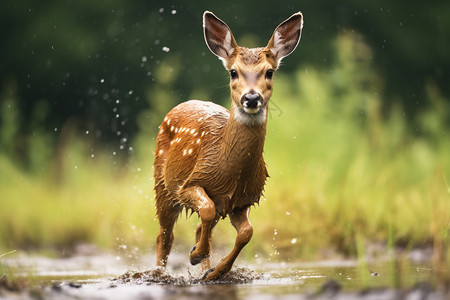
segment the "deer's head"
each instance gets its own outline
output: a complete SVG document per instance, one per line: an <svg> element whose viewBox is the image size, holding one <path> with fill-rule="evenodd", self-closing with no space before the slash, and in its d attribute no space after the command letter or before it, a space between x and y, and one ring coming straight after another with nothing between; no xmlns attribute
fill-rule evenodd
<svg viewBox="0 0 450 300"><path fill-rule="evenodd" d="M266 47L262 48L247 48L238 46L230 29L225 22L216 17L213 13L206 11L203 17L204 34L206 43L211 51L222 60L223 64L230 74L230 86L232 102L232 114L239 122L250 125L261 124L265 122L267 117L267 106L273 90L273 77L275 72L278 68L282 59L294 51L300 40L303 23L303 18L300 12L294 14L289 18L280 24L275 30Z"/></svg>

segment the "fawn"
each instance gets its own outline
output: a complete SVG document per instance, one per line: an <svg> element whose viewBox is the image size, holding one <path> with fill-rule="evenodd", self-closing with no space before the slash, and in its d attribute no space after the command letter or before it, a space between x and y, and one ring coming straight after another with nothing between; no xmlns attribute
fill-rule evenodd
<svg viewBox="0 0 450 300"><path fill-rule="evenodd" d="M157 265L165 268L174 238L173 231L174 224L180 212L184 209L198 213L202 223L196 228L196 244L190 253L190 262L194 265L202 262L205 281L216 280L228 272L242 249L251 239L253 231L249 218L250 207L259 202L268 175L262 154L265 139L269 99L272 94L273 76L282 59L294 51L299 42L303 25L303 15L299 12L294 14L277 27L266 47L250 49L238 46L229 27L212 13L207 11L203 15L204 36L207 46L223 63L230 75L231 105L230 112L222 106L209 102L192 100L179 104L168 113L160 126L156 144L154 167L154 174L156 198L156 212L160 225L160 229L157 239ZM224 218L228 215L237 232L237 236L234 247L230 254L221 260L215 268L210 269L211 232L220 218Z"/></svg>

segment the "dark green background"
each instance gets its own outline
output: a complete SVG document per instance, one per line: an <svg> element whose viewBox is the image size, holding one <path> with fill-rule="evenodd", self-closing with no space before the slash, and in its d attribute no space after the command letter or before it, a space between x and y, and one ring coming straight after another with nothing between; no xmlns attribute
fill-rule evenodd
<svg viewBox="0 0 450 300"><path fill-rule="evenodd" d="M240 46L264 46L279 23L297 11L304 13L304 29L299 48L285 60L281 70L286 74L309 67L332 71L336 58L331 47L340 31L356 31L373 50L373 66L383 80L382 89L384 111L388 111L394 103L401 106L410 120L429 104L426 100L424 86L429 83L437 85L444 96L450 100L449 76L450 1L359 1L355 0L335 1L147 1L140 0L124 1L61 0L56 1L6 0L0 4L1 45L0 50L0 101L13 98L17 116L17 137L13 142L0 140L0 151L7 146L19 157L27 151L26 137L37 130L59 133L68 122L81 134L87 131L93 134L93 144L110 145L129 144L135 135L143 131L155 132L156 128L144 128L138 118L152 118L157 125L170 107L189 98L199 98L225 103L228 96L227 76L217 58L209 52L203 40L202 13L209 9L229 24ZM165 90L171 100L162 102L155 95ZM58 134L54 134L50 142L56 142ZM169 52L163 51L163 47L169 47Z"/></svg>

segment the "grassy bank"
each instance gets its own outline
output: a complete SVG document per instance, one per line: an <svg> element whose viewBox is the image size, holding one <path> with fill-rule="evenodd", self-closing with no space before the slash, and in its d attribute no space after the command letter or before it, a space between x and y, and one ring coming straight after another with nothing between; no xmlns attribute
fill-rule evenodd
<svg viewBox="0 0 450 300"><path fill-rule="evenodd" d="M278 73L271 105L265 151L270 177L260 206L250 212L255 236L243 255L251 257L257 254L285 259L316 258L324 254L322 249L331 249L344 254L357 255L357 243L392 243L406 247L435 245L443 257L448 256L450 217L450 142L447 115L450 107L430 82L426 87L431 107L412 120L405 114L403 108L394 106L389 112L382 112L380 94L383 82L370 65L371 51L355 37L347 34L340 37L336 44L336 65L331 71L305 67L289 78ZM142 133L135 142L130 161L122 161L110 150L92 152L88 137L75 134L64 136L61 132L60 142L54 156L45 153L45 135L36 135L30 156L33 171L21 167L9 151L0 152L0 254L15 249L68 249L79 243L93 243L108 249L136 249L146 251L153 248L158 225L154 213L152 168L154 137ZM180 219L176 228L176 235L181 245L192 245L193 232L198 220L195 216L188 220ZM235 234L226 220L217 229L221 234L219 245L228 246L233 243Z"/></svg>

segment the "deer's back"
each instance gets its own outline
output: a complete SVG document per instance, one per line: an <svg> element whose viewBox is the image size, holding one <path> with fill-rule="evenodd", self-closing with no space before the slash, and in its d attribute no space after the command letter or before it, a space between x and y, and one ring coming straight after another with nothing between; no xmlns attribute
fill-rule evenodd
<svg viewBox="0 0 450 300"><path fill-rule="evenodd" d="M208 152L213 153L218 151L214 146L216 145L229 116L228 110L221 106L210 102L193 100L182 103L175 107L169 112L160 126L155 153L154 171L156 183L164 185L165 190L172 194L176 193L182 187L186 185L191 177L199 157L208 156Z"/></svg>
<svg viewBox="0 0 450 300"><path fill-rule="evenodd" d="M244 177L256 182L243 182L241 163L234 157L227 156L221 153L224 129L230 116L228 110L221 106L210 102L192 100L180 104L171 110L167 115L161 125L157 140L156 154L154 166L155 180L158 193L158 186L163 187L171 201L186 203L178 199L179 193L184 187L191 185L198 185L204 188L215 203L219 213L226 215L236 206L248 206L258 201L264 185L267 173L262 157L252 170L243 170L251 175ZM238 186L242 186L245 191L240 191ZM254 188L247 190L247 185ZM235 203L239 200L243 203Z"/></svg>

